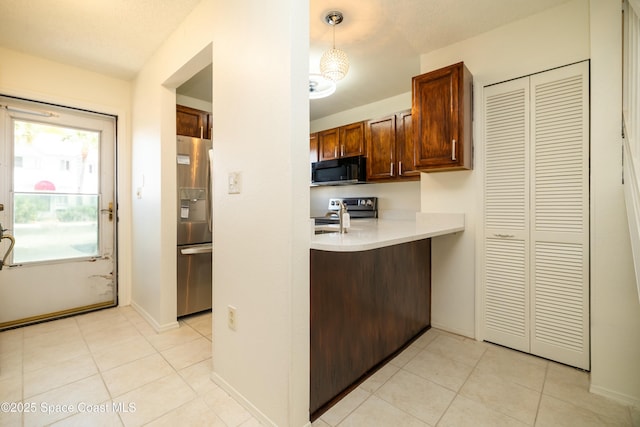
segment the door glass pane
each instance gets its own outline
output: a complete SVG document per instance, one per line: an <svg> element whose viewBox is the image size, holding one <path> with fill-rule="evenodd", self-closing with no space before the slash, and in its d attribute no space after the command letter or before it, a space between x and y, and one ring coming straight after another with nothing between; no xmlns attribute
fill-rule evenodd
<svg viewBox="0 0 640 427"><path fill-rule="evenodd" d="M21 120L14 120L14 156L13 197L14 211L13 232L16 239L13 258L14 264L95 256L99 255L98 237L99 175L99 154L100 132L90 131Z"/></svg>

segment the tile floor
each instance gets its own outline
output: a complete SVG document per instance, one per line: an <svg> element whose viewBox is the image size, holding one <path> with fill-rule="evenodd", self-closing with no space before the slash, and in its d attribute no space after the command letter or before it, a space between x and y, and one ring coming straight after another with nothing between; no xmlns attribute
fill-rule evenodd
<svg viewBox="0 0 640 427"><path fill-rule="evenodd" d="M431 329L314 422L312 427L341 426L374 426L378 427L417 426L459 427L464 426L566 426L570 427L605 426L640 426L640 408L631 408L588 392L588 374L566 366L490 344Z"/></svg>
<svg viewBox="0 0 640 427"><path fill-rule="evenodd" d="M259 422L225 392L209 379L211 367L211 313L188 317L180 322L180 328L158 334L130 307L119 307L7 331L0 332L0 402L28 403L24 413L7 412L5 407L0 408L0 426L153 426L260 426Z"/></svg>
<svg viewBox="0 0 640 427"><path fill-rule="evenodd" d="M222 426L259 427L259 422L209 379L211 368L211 313L193 316L180 321L181 328L158 334L130 307L119 307L0 333L0 402L26 403L31 412L15 413L0 410L0 426ZM341 426L392 427L407 426L640 426L640 411L588 393L588 375L577 370L520 353L435 330L430 330L316 421L312 427Z"/></svg>

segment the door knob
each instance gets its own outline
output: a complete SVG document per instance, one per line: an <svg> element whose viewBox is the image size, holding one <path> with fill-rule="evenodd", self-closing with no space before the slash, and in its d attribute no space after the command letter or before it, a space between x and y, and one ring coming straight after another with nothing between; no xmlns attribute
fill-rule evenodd
<svg viewBox="0 0 640 427"><path fill-rule="evenodd" d="M109 215L109 221L112 221L113 219L113 202L110 202L108 208L109 209L101 209L100 212L103 213L108 213Z"/></svg>

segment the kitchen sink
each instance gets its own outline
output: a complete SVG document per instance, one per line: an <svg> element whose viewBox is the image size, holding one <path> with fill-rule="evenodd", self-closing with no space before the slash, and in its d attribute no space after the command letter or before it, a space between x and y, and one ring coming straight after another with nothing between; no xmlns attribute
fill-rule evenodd
<svg viewBox="0 0 640 427"><path fill-rule="evenodd" d="M340 231L337 229L327 229L319 228L314 230L314 234L318 235L319 234L326 234L337 233Z"/></svg>
<svg viewBox="0 0 640 427"><path fill-rule="evenodd" d="M323 224L319 225L316 225L314 229L314 234L318 235L319 234L328 234L339 233L339 228L338 224Z"/></svg>

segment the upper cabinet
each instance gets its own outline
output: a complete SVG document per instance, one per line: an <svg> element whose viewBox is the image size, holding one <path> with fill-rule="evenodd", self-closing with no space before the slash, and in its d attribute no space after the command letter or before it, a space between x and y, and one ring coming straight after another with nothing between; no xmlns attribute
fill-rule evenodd
<svg viewBox="0 0 640 427"><path fill-rule="evenodd" d="M377 119L368 121L365 127L365 135L367 159L367 181L390 180L409 178L417 178L420 174L413 168L413 154L411 140L411 110L402 112Z"/></svg>
<svg viewBox="0 0 640 427"><path fill-rule="evenodd" d="M462 62L412 78L412 117L414 160L415 168L425 172L462 169L472 169L472 75Z"/></svg>
<svg viewBox="0 0 640 427"><path fill-rule="evenodd" d="M317 133L319 157L319 161L335 159L338 158L355 156L364 154L364 122L358 122L336 128L325 130Z"/></svg>
<svg viewBox="0 0 640 427"><path fill-rule="evenodd" d="M187 136L206 139L211 139L212 125L212 121L211 114L208 112L180 105L176 105L176 120L177 134Z"/></svg>
<svg viewBox="0 0 640 427"><path fill-rule="evenodd" d="M318 162L319 160L318 134L319 133L314 133L310 134L310 161L311 163Z"/></svg>
<svg viewBox="0 0 640 427"><path fill-rule="evenodd" d="M358 122L340 127L340 142L341 148L339 157L350 157L364 154L364 122Z"/></svg>

